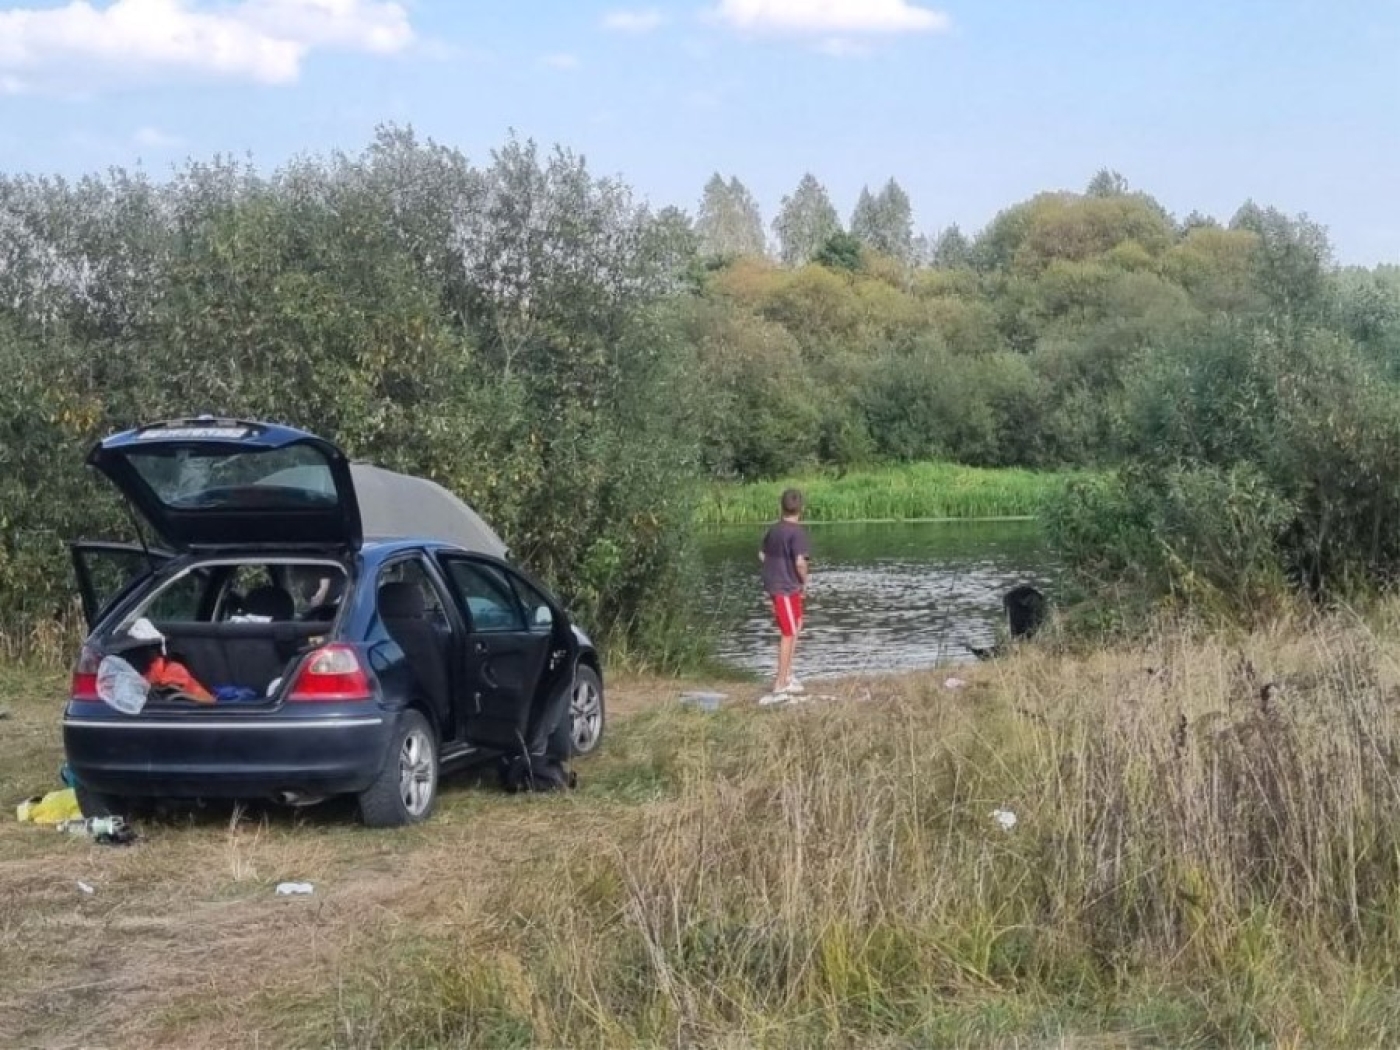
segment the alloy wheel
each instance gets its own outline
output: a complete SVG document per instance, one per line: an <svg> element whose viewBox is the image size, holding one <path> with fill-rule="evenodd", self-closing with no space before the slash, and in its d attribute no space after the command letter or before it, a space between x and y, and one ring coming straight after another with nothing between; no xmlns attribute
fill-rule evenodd
<svg viewBox="0 0 1400 1050"><path fill-rule="evenodd" d="M434 797L436 777L436 766L433 756L433 745L425 732L415 728L405 736L400 753L400 795L406 810L412 817L419 817L427 811Z"/></svg>

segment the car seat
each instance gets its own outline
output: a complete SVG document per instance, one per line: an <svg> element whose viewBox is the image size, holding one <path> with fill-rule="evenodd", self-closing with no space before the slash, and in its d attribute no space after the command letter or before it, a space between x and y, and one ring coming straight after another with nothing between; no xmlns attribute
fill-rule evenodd
<svg viewBox="0 0 1400 1050"><path fill-rule="evenodd" d="M265 617L273 621L288 621L295 618L295 603L290 593L283 588L273 585L266 585L253 589L242 602L244 615Z"/></svg>
<svg viewBox="0 0 1400 1050"><path fill-rule="evenodd" d="M403 582L389 582L381 585L377 593L380 616L391 638L402 650L414 676L442 726L450 725L450 689L447 665L447 639L441 635L429 617L422 589L418 584Z"/></svg>

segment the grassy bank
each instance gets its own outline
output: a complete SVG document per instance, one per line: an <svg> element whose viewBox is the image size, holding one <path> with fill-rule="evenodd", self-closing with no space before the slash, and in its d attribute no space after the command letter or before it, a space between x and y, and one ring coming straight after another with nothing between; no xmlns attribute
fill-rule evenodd
<svg viewBox="0 0 1400 1050"><path fill-rule="evenodd" d="M1139 646L1078 656L1030 652L967 672L968 688L949 692L939 674L837 683L831 700L760 712L738 686L731 706L711 716L677 706L677 682L624 682L606 752L581 766L582 790L566 797L506 798L487 785L453 784L432 824L397 835L362 831L334 812L262 819L225 813L147 826L143 845L108 851L5 822L0 829L0 1044L371 1046L663 1046L734 1047L1393 1045L1400 1036L1396 962L1400 934L1400 610L1369 626L1343 619L1277 628L1234 640L1165 634ZM14 673L0 679L15 714L0 738L0 780L6 800L52 782L59 751L54 695L62 682ZM313 880L316 898L280 901L271 892L279 879ZM991 816L1004 807L1019 819L1006 831Z"/></svg>
<svg viewBox="0 0 1400 1050"><path fill-rule="evenodd" d="M820 522L894 521L1034 517L1070 475L1014 469L984 469L945 463L918 463L848 473L841 476L821 475L747 484L716 484L707 491L699 510L699 521L706 525L755 524L773 519L781 492L792 485L803 490L807 498L807 518Z"/></svg>

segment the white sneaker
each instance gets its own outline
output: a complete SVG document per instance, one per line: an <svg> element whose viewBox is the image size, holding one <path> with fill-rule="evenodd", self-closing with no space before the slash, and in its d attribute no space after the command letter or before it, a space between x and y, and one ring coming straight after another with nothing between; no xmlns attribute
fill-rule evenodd
<svg viewBox="0 0 1400 1050"><path fill-rule="evenodd" d="M758 700L758 705L762 707L778 705L786 703L790 697L787 693L780 691L775 691L764 695Z"/></svg>
<svg viewBox="0 0 1400 1050"><path fill-rule="evenodd" d="M805 688L799 680L794 677L790 677L786 685L777 691L788 694L801 694L805 692Z"/></svg>

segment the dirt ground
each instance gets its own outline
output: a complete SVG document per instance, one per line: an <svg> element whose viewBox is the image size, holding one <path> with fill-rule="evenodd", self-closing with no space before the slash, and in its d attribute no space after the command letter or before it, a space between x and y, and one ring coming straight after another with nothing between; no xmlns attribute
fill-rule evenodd
<svg viewBox="0 0 1400 1050"><path fill-rule="evenodd" d="M426 825L393 833L360 828L351 807L336 803L298 812L225 808L183 813L140 825L141 840L127 847L100 846L15 820L13 806L26 797L57 788L61 759L60 720L63 677L0 669L0 780L0 1024L0 1047L216 1047L286 1045L291 1025L266 1015L266 1002L323 992L342 980L342 960L374 951L375 939L406 926L446 924L525 863L563 864L574 851L615 849L646 816L647 807L590 784L608 771L608 749L578 765L583 787L570 795L514 797L504 795L483 776L461 775L445 782L436 814ZM610 729L647 707L674 700L684 686L673 681L631 680L609 686ZM311 897L278 897L274 888L284 880L313 882ZM731 696L758 690L728 685Z"/></svg>

